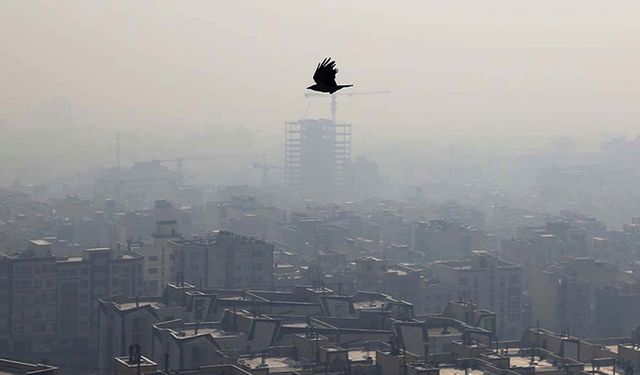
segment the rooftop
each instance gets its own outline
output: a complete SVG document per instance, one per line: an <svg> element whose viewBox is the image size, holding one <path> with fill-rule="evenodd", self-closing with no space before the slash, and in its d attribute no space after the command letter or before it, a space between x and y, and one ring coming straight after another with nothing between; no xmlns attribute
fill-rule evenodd
<svg viewBox="0 0 640 375"><path fill-rule="evenodd" d="M440 368L439 369L439 375L485 375L485 372L481 370L475 369L462 369L451 367L442 367Z"/></svg>
<svg viewBox="0 0 640 375"><path fill-rule="evenodd" d="M349 360L353 361L353 362L370 360L375 361L376 357L376 352L374 351L368 351L357 349L355 350L349 350L348 352L348 356Z"/></svg>
<svg viewBox="0 0 640 375"><path fill-rule="evenodd" d="M128 310L145 306L150 306L154 308L159 308L164 306L164 304L160 302L156 301L141 301L143 300L136 302L127 302L115 305L122 311L124 311Z"/></svg>
<svg viewBox="0 0 640 375"><path fill-rule="evenodd" d="M457 336L461 335L462 333L458 328L451 326L450 326L446 328L447 332L443 332L445 327L441 327L427 328L427 330L429 337L442 336L454 335Z"/></svg>
<svg viewBox="0 0 640 375"><path fill-rule="evenodd" d="M535 367L537 371L544 369L553 369L557 367L554 364L538 356L534 356L534 360L532 364L531 360L531 356L525 356L517 355L515 356L509 356L510 360L510 365L512 368L517 367Z"/></svg>
<svg viewBox="0 0 640 375"><path fill-rule="evenodd" d="M30 374L36 374L40 371L53 370L57 370L57 368L51 366L40 364L35 364L16 361L11 360L7 359L0 359L0 375L7 375Z"/></svg>
<svg viewBox="0 0 640 375"><path fill-rule="evenodd" d="M267 357L256 356L258 357L246 358L242 358L238 359L238 364L241 365L246 366L253 370L263 368L269 368L269 373L285 372L289 372L293 370L299 370L303 367L300 364L287 357L273 357L265 356Z"/></svg>
<svg viewBox="0 0 640 375"><path fill-rule="evenodd" d="M383 309L385 306L385 301L381 300L369 300L371 301L366 301L354 302L354 308L357 310L372 310Z"/></svg>

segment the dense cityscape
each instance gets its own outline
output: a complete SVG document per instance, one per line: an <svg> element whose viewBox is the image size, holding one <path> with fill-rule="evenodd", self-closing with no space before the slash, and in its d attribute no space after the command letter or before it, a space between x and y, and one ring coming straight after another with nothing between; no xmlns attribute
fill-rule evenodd
<svg viewBox="0 0 640 375"><path fill-rule="evenodd" d="M0 375L640 375L640 160L638 51L640 8L634 0L561 2L361 0L199 1L0 0L0 213Z"/></svg>
<svg viewBox="0 0 640 375"><path fill-rule="evenodd" d="M619 229L611 229L602 220L564 208L555 213L499 203L497 197L472 197L476 202L493 199L495 203L488 208L454 201L436 202L417 188L404 199L382 198L376 190L381 178L377 162L361 156L352 161L349 126L325 120L303 120L285 124L284 167L255 163L262 176L260 184L200 187L184 184L182 159L172 168L157 160L97 172L91 193L60 195L53 186L15 184L1 189L0 210L0 350L9 360L67 374L158 373L212 374L315 373L399 374L461 371L503 374L540 372L576 373L598 371L602 373L628 372L640 364L636 336L640 321L640 218L632 218ZM614 151L622 155L630 141L603 145L603 157ZM283 169L283 182L269 177L277 168Z"/></svg>

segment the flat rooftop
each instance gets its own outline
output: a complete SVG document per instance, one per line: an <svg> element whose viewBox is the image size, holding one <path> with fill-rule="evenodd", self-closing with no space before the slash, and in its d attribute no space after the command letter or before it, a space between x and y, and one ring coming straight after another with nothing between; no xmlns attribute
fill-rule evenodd
<svg viewBox="0 0 640 375"><path fill-rule="evenodd" d="M207 334L217 338L228 337L243 335L243 333L233 332L229 332L218 328L212 327L199 327L196 334L195 326L194 328L182 329L179 331L184 332L185 336L193 336Z"/></svg>
<svg viewBox="0 0 640 375"><path fill-rule="evenodd" d="M380 309L384 308L385 304L385 301L379 300L369 300L371 301L366 301L354 302L353 304L355 309L362 310L369 310Z"/></svg>
<svg viewBox="0 0 640 375"><path fill-rule="evenodd" d="M452 326L448 326L447 329L448 333L443 333L444 327L441 327L427 328L427 330L429 337L442 336L447 336L452 335L459 336L463 333L457 328Z"/></svg>
<svg viewBox="0 0 640 375"><path fill-rule="evenodd" d="M269 368L269 373L288 372L292 371L301 370L300 364L294 361L288 357L267 357L263 359L261 356L250 358L242 358L238 359L238 364L246 366L253 370L258 369L265 368Z"/></svg>
<svg viewBox="0 0 640 375"><path fill-rule="evenodd" d="M33 373L44 370L52 370L57 368L46 365L21 362L7 359L0 359L0 375L21 375Z"/></svg>
<svg viewBox="0 0 640 375"><path fill-rule="evenodd" d="M375 362L376 358L376 354L375 350L373 351L368 351L357 349L355 350L349 350L348 353L348 357L350 361L357 362L371 360Z"/></svg>
<svg viewBox="0 0 640 375"><path fill-rule="evenodd" d="M204 336L209 335L215 338L224 338L244 336L244 332L230 331L223 330L220 325L215 323L203 323L198 325L197 334L195 324L190 323L187 325L183 324L172 327L166 327L178 338L188 338L198 336Z"/></svg>
<svg viewBox="0 0 640 375"><path fill-rule="evenodd" d="M440 368L439 369L439 375L485 375L485 372L481 370L475 369L461 369L449 367L442 367Z"/></svg>
<svg viewBox="0 0 640 375"><path fill-rule="evenodd" d="M124 311L128 310L145 306L151 306L154 308L160 308L164 306L165 306L165 304L160 302L154 301L141 301L137 302L133 301L134 302L127 302L115 305L122 311Z"/></svg>
<svg viewBox="0 0 640 375"><path fill-rule="evenodd" d="M529 367L535 367L536 371L552 370L556 370L559 368L552 363L538 356L534 356L534 361L535 362L531 363L531 357L529 356L513 355L515 356L509 356L510 362L510 367L512 368L516 367L520 368Z"/></svg>

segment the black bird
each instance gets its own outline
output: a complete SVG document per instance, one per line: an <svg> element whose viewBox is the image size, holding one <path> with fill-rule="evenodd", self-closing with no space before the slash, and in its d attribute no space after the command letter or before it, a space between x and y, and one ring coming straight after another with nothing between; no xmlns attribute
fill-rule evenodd
<svg viewBox="0 0 640 375"><path fill-rule="evenodd" d="M317 83L306 88L308 89L320 92L332 94L340 89L353 86L354 85L337 85L335 79L338 70L335 66L335 61L332 61L331 58L325 58L317 67L313 76L313 80Z"/></svg>

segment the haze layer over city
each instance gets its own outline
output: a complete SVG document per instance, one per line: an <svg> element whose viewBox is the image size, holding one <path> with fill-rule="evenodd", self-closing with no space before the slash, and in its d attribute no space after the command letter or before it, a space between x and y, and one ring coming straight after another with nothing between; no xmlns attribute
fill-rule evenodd
<svg viewBox="0 0 640 375"><path fill-rule="evenodd" d="M5 1L0 1L0 184L0 374L126 374L263 375L268 374L449 375L614 374L640 372L640 106L640 3L633 1L267 1Z"/></svg>

